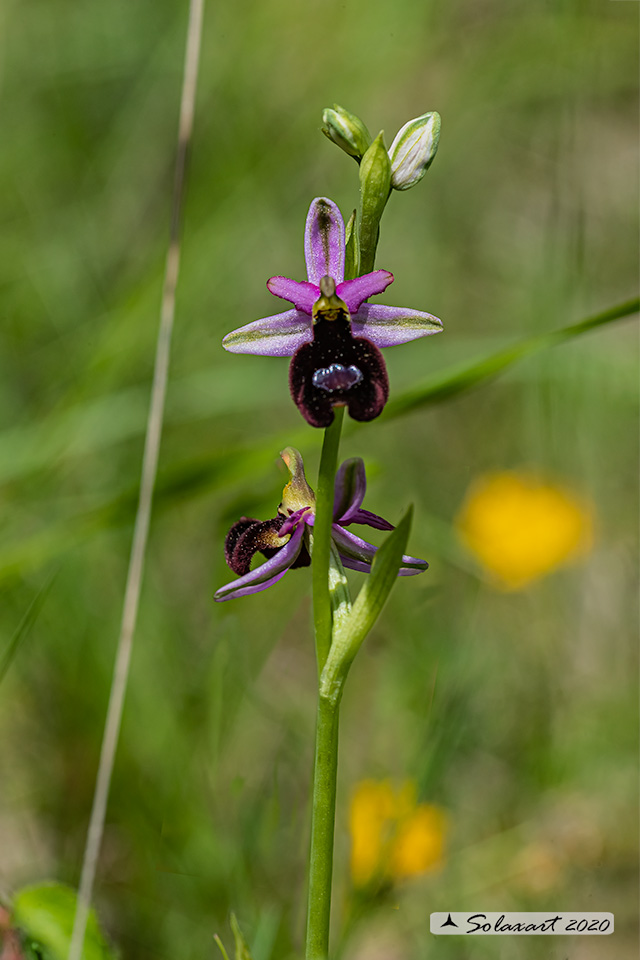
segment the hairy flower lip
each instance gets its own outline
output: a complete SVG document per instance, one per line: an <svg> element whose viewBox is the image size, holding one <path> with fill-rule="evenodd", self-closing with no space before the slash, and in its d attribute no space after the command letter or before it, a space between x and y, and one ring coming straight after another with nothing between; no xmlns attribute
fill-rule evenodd
<svg viewBox="0 0 640 960"><path fill-rule="evenodd" d="M313 528L315 517L315 501L311 504L306 504L293 511L286 517L280 512L274 520L260 521L242 517L230 530L226 539L226 558L229 565L241 554L242 570L249 568L252 556L259 551L265 553L263 530L280 539L288 538L281 547L266 545L266 552L270 554L264 563L219 589L213 598L218 602L248 595L261 591L278 582L288 570L296 566L308 564L305 532L307 527ZM360 524L383 530L393 530L393 524L361 507L366 491L366 478L364 464L360 458L352 458L341 465L335 478L332 537L345 567L368 573L378 548L345 529L350 524ZM311 492L307 485L301 455L292 448L286 448L282 455L293 478L284 490L291 486ZM410 556L403 556L403 565L398 572L398 576L412 576L428 568L427 562ZM250 557L243 551L242 537L246 538L244 546L253 549Z"/></svg>
<svg viewBox="0 0 640 960"><path fill-rule="evenodd" d="M292 359L289 371L289 381L291 396L309 425L320 428L329 426L334 418L334 406L346 405L352 419L368 422L380 414L388 398L389 385L385 362L378 348L365 338L353 337L349 323L343 319L316 322L313 341L300 347ZM355 371L358 376L339 379L330 391L315 379L319 374L326 377L326 372L337 366Z"/></svg>
<svg viewBox="0 0 640 960"><path fill-rule="evenodd" d="M274 584L285 575L295 561L302 547L302 540L304 529L304 524L300 524L293 532L289 541L278 552L275 556L265 561L261 566L219 589L214 596L214 600L220 602L232 597L237 598L259 592Z"/></svg>

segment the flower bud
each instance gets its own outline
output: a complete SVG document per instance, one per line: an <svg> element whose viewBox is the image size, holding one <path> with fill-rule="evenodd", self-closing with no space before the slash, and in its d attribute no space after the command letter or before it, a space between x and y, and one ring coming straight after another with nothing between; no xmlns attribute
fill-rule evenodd
<svg viewBox="0 0 640 960"><path fill-rule="evenodd" d="M361 272L366 273L372 271L378 239L380 220L391 191L391 167L383 137L383 132L380 132L363 157L360 167L361 216L360 235Z"/></svg>
<svg viewBox="0 0 640 960"><path fill-rule="evenodd" d="M365 125L357 116L350 113L335 103L333 109L326 108L322 113L323 123L322 132L331 140L349 155L353 157L359 162L371 143L371 137Z"/></svg>
<svg viewBox="0 0 640 960"><path fill-rule="evenodd" d="M398 190L406 190L419 183L435 156L438 145L441 123L441 118L437 112L429 112L406 123L397 134L388 153L391 163L391 186Z"/></svg>

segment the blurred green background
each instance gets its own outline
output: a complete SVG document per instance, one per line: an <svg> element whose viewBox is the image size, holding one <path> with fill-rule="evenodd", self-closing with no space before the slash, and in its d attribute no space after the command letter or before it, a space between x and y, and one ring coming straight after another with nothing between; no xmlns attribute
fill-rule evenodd
<svg viewBox="0 0 640 960"><path fill-rule="evenodd" d="M279 309L264 284L272 274L303 277L302 233L310 199L327 194L348 214L357 202L357 166L319 133L322 108L338 101L390 140L405 121L430 109L443 115L440 152L417 189L390 197L376 263L397 277L384 302L426 309L444 319L445 334L386 352L393 397L425 378L534 333L566 325L637 294L637 3L596 0L309 1L249 0L243 4L207 4L165 432L136 642L95 896L102 922L126 959L215 957L214 932L229 941L228 913L235 909L258 960L285 960L301 955L314 709L309 570L294 571L268 593L215 606L211 594L231 577L223 561L223 534L239 514L273 517L285 478L277 453L287 441L300 446L313 479L322 435L305 425L287 394L287 360L224 354L219 341L228 330ZM341 453L364 456L370 481L365 506L396 521L410 501L417 507L409 552L431 561L427 575L400 583L353 670L344 701L336 856L335 944L348 960L631 958L637 956L637 677L636 614L637 338L634 321L622 321L517 365L500 380L437 406L348 430ZM187 5L161 0L97 4L36 0L3 6L0 57L3 120L0 365L1 611L0 894L46 877L78 883L121 611L149 393L167 239ZM571 488L594 504L596 543L587 560L512 594L496 591L456 538L453 523L471 481L486 471L525 467ZM450 825L442 870L362 900L356 920L348 874L348 799L362 778L415 779L420 800L446 809ZM613 910L615 938L433 939L427 914L442 910Z"/></svg>

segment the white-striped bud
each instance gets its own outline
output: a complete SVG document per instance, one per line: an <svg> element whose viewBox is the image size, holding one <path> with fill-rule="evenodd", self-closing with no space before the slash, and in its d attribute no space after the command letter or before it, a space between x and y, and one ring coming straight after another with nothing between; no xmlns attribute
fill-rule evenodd
<svg viewBox="0 0 640 960"><path fill-rule="evenodd" d="M441 123L440 115L436 112L429 112L406 123L397 134L389 151L389 157L391 164L391 186L397 190L406 190L419 183L435 156L438 145Z"/></svg>

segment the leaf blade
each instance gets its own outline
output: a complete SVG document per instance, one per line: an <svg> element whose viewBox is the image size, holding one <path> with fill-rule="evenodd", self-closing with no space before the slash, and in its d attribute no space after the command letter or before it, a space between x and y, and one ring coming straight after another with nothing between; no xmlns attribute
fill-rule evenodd
<svg viewBox="0 0 640 960"><path fill-rule="evenodd" d="M371 572L362 586L349 614L337 622L329 655L320 680L320 695L333 699L341 695L341 689L351 664L364 640L376 622L387 600L403 562L403 554L407 545L414 508L410 506L395 529L389 533L374 557Z"/></svg>
<svg viewBox="0 0 640 960"><path fill-rule="evenodd" d="M22 888L14 895L12 903L12 914L15 925L33 941L47 951L45 955L53 960L67 960L70 945L77 898L75 890L62 884L52 882L39 884ZM95 911L91 909L89 913L82 956L82 960L116 960L117 955L109 946L100 929Z"/></svg>

